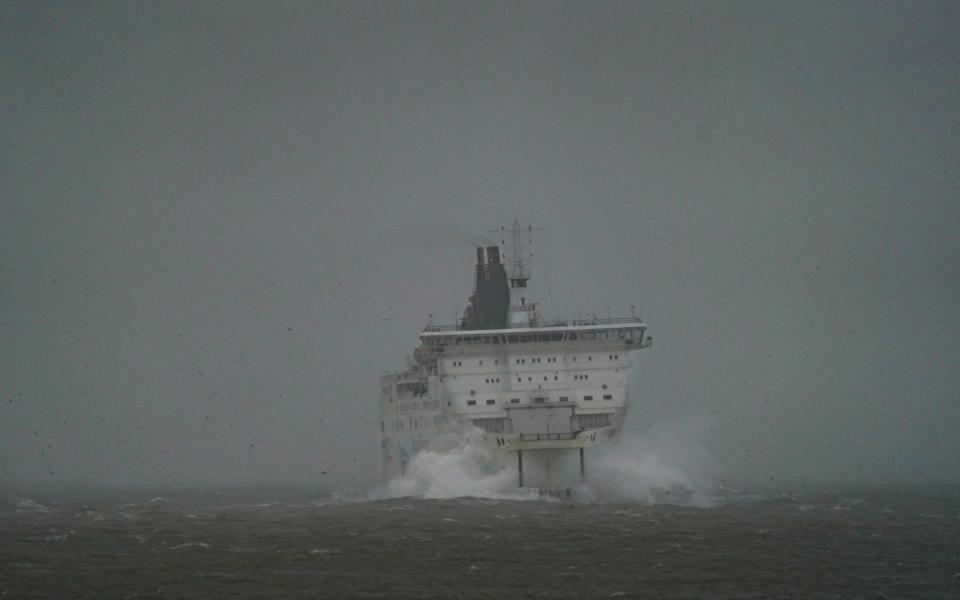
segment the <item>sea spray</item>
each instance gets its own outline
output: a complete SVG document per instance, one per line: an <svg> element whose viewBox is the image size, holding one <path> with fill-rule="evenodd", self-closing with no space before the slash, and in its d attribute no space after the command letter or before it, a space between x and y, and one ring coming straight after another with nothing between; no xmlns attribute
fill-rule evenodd
<svg viewBox="0 0 960 600"><path fill-rule="evenodd" d="M397 497L412 496L435 499L446 499L466 496L502 499L513 499L526 497L517 490L515 472L506 466L505 457L480 429L474 428L463 433L444 436L435 445L436 449L421 451L415 455L407 466L404 476L393 479L377 495L384 497Z"/></svg>
<svg viewBox="0 0 960 600"><path fill-rule="evenodd" d="M586 480L571 486L575 498L586 501L615 502L663 503L694 506L714 505L715 484L709 475L712 459L704 443L707 431L715 422L705 418L690 418L651 425L642 432L623 431L612 443L592 445L586 449ZM375 493L375 497L415 497L442 499L469 496L496 499L529 499L531 494L518 488L514 453L501 452L482 430L472 430L446 436L432 449L419 452L410 461L403 476L394 479ZM524 456L533 459L536 451L527 451ZM574 458L577 449L554 452L567 452Z"/></svg>
<svg viewBox="0 0 960 600"><path fill-rule="evenodd" d="M681 420L672 420L652 424L641 432L626 430L610 444L595 446L588 450L588 492L592 492L598 501L633 501L651 504L660 503L706 506L715 504L716 483L711 475L713 459L705 444L707 431L717 423L710 417L692 417Z"/></svg>

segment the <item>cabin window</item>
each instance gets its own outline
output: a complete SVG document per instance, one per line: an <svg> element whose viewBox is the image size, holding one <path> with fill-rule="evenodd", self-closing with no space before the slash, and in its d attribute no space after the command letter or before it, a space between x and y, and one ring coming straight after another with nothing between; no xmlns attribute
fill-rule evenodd
<svg viewBox="0 0 960 600"><path fill-rule="evenodd" d="M612 400L612 395L608 394L604 394L603 397L604 400Z"/></svg>
<svg viewBox="0 0 960 600"><path fill-rule="evenodd" d="M588 361L592 361L592 356L588 356Z"/></svg>
<svg viewBox="0 0 960 600"><path fill-rule="evenodd" d="M496 403L495 399L487 399L486 402L487 405L495 405Z"/></svg>
<svg viewBox="0 0 960 600"><path fill-rule="evenodd" d="M483 366L481 365L483 365L483 361L481 360L478 361L479 365Z"/></svg>
<svg viewBox="0 0 960 600"><path fill-rule="evenodd" d="M544 376L543 379L544 381L548 381L548 377L546 376Z"/></svg>
<svg viewBox="0 0 960 600"><path fill-rule="evenodd" d="M543 397L538 397L534 398L534 400L535 403L545 403L547 400L547 398Z"/></svg>
<svg viewBox="0 0 960 600"><path fill-rule="evenodd" d="M560 402L567 402L569 401L569 397L565 396L558 397Z"/></svg>
<svg viewBox="0 0 960 600"><path fill-rule="evenodd" d="M607 384L603 384L601 388L605 390L608 389L608 385Z"/></svg>
<svg viewBox="0 0 960 600"><path fill-rule="evenodd" d="M471 389L469 393L471 394L469 395L474 395L476 394L476 390Z"/></svg>
<svg viewBox="0 0 960 600"><path fill-rule="evenodd" d="M468 406L475 406L476 404L476 400L468 400L467 403Z"/></svg>
<svg viewBox="0 0 960 600"><path fill-rule="evenodd" d="M511 404L519 404L520 401L519 398L511 398L510 401Z"/></svg>
<svg viewBox="0 0 960 600"><path fill-rule="evenodd" d="M587 395L585 396L584 397L584 401L591 401L593 400L593 396L591 395Z"/></svg>

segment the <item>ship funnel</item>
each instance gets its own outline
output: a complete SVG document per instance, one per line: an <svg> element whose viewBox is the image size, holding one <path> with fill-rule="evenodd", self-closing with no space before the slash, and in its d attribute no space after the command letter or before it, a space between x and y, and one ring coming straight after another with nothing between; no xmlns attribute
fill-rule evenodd
<svg viewBox="0 0 960 600"><path fill-rule="evenodd" d="M509 307L509 291L506 273L501 262L499 247L495 246L477 247L477 261L474 293L470 298L461 322L461 329L501 329L506 327Z"/></svg>

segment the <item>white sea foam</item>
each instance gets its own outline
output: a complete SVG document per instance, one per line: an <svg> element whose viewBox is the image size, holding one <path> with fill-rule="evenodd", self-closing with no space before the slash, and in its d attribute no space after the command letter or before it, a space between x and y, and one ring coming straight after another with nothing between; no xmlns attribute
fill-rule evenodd
<svg viewBox="0 0 960 600"><path fill-rule="evenodd" d="M712 505L714 486L707 474L712 460L703 443L706 430L714 424L710 420L695 419L663 423L651 427L644 433L625 432L611 444L593 446L586 450L587 478L585 483L573 486L575 498L590 501L623 501L649 504L662 503L702 506ZM381 498L416 497L435 499L474 497L497 499L530 499L538 496L517 488L517 473L515 465L485 440L482 431L475 429L464 434L452 435L435 445L436 449L417 453L408 465L404 476L391 481L373 496ZM525 463L534 463L532 455Z"/></svg>
<svg viewBox="0 0 960 600"><path fill-rule="evenodd" d="M599 501L634 501L649 504L669 503L703 507L714 504L716 486L710 475L713 460L704 443L707 430L715 424L711 419L688 419L681 421L670 421L652 425L642 433L626 431L611 444L588 449L588 492L594 493Z"/></svg>
<svg viewBox="0 0 960 600"><path fill-rule="evenodd" d="M29 498L16 499L16 512L49 512L49 509L41 504Z"/></svg>
<svg viewBox="0 0 960 600"><path fill-rule="evenodd" d="M437 449L420 452L414 456L407 466L405 475L389 482L385 488L374 495L389 498L412 496L434 499L447 499L467 496L500 499L517 499L527 497L516 489L516 473L506 468L503 458L484 438L483 432L477 428L462 434L449 436L440 440L436 445Z"/></svg>
<svg viewBox="0 0 960 600"><path fill-rule="evenodd" d="M189 543L185 543L181 544L168 548L168 550L175 550L189 548L197 548L206 549L210 547L209 543L199 542L193 542Z"/></svg>

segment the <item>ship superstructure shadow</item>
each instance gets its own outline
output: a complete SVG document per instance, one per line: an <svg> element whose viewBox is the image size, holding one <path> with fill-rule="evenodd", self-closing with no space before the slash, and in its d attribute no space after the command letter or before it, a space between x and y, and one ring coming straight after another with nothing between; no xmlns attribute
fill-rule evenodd
<svg viewBox="0 0 960 600"><path fill-rule="evenodd" d="M646 324L637 317L543 321L529 295L530 267L524 253L523 235L529 233L515 221L511 228L502 230L510 237L509 253L502 260L499 246L478 247L474 290L458 324L447 326L428 325L420 334L420 345L415 349L413 364L405 370L382 376L380 404L383 474L387 480L403 476L415 453L438 448L442 441L473 426L484 431L483 441L496 447L505 464L516 463L518 486L553 490L567 488L586 476L585 448L611 440L621 427L629 401L628 381L635 351L651 346Z"/></svg>

